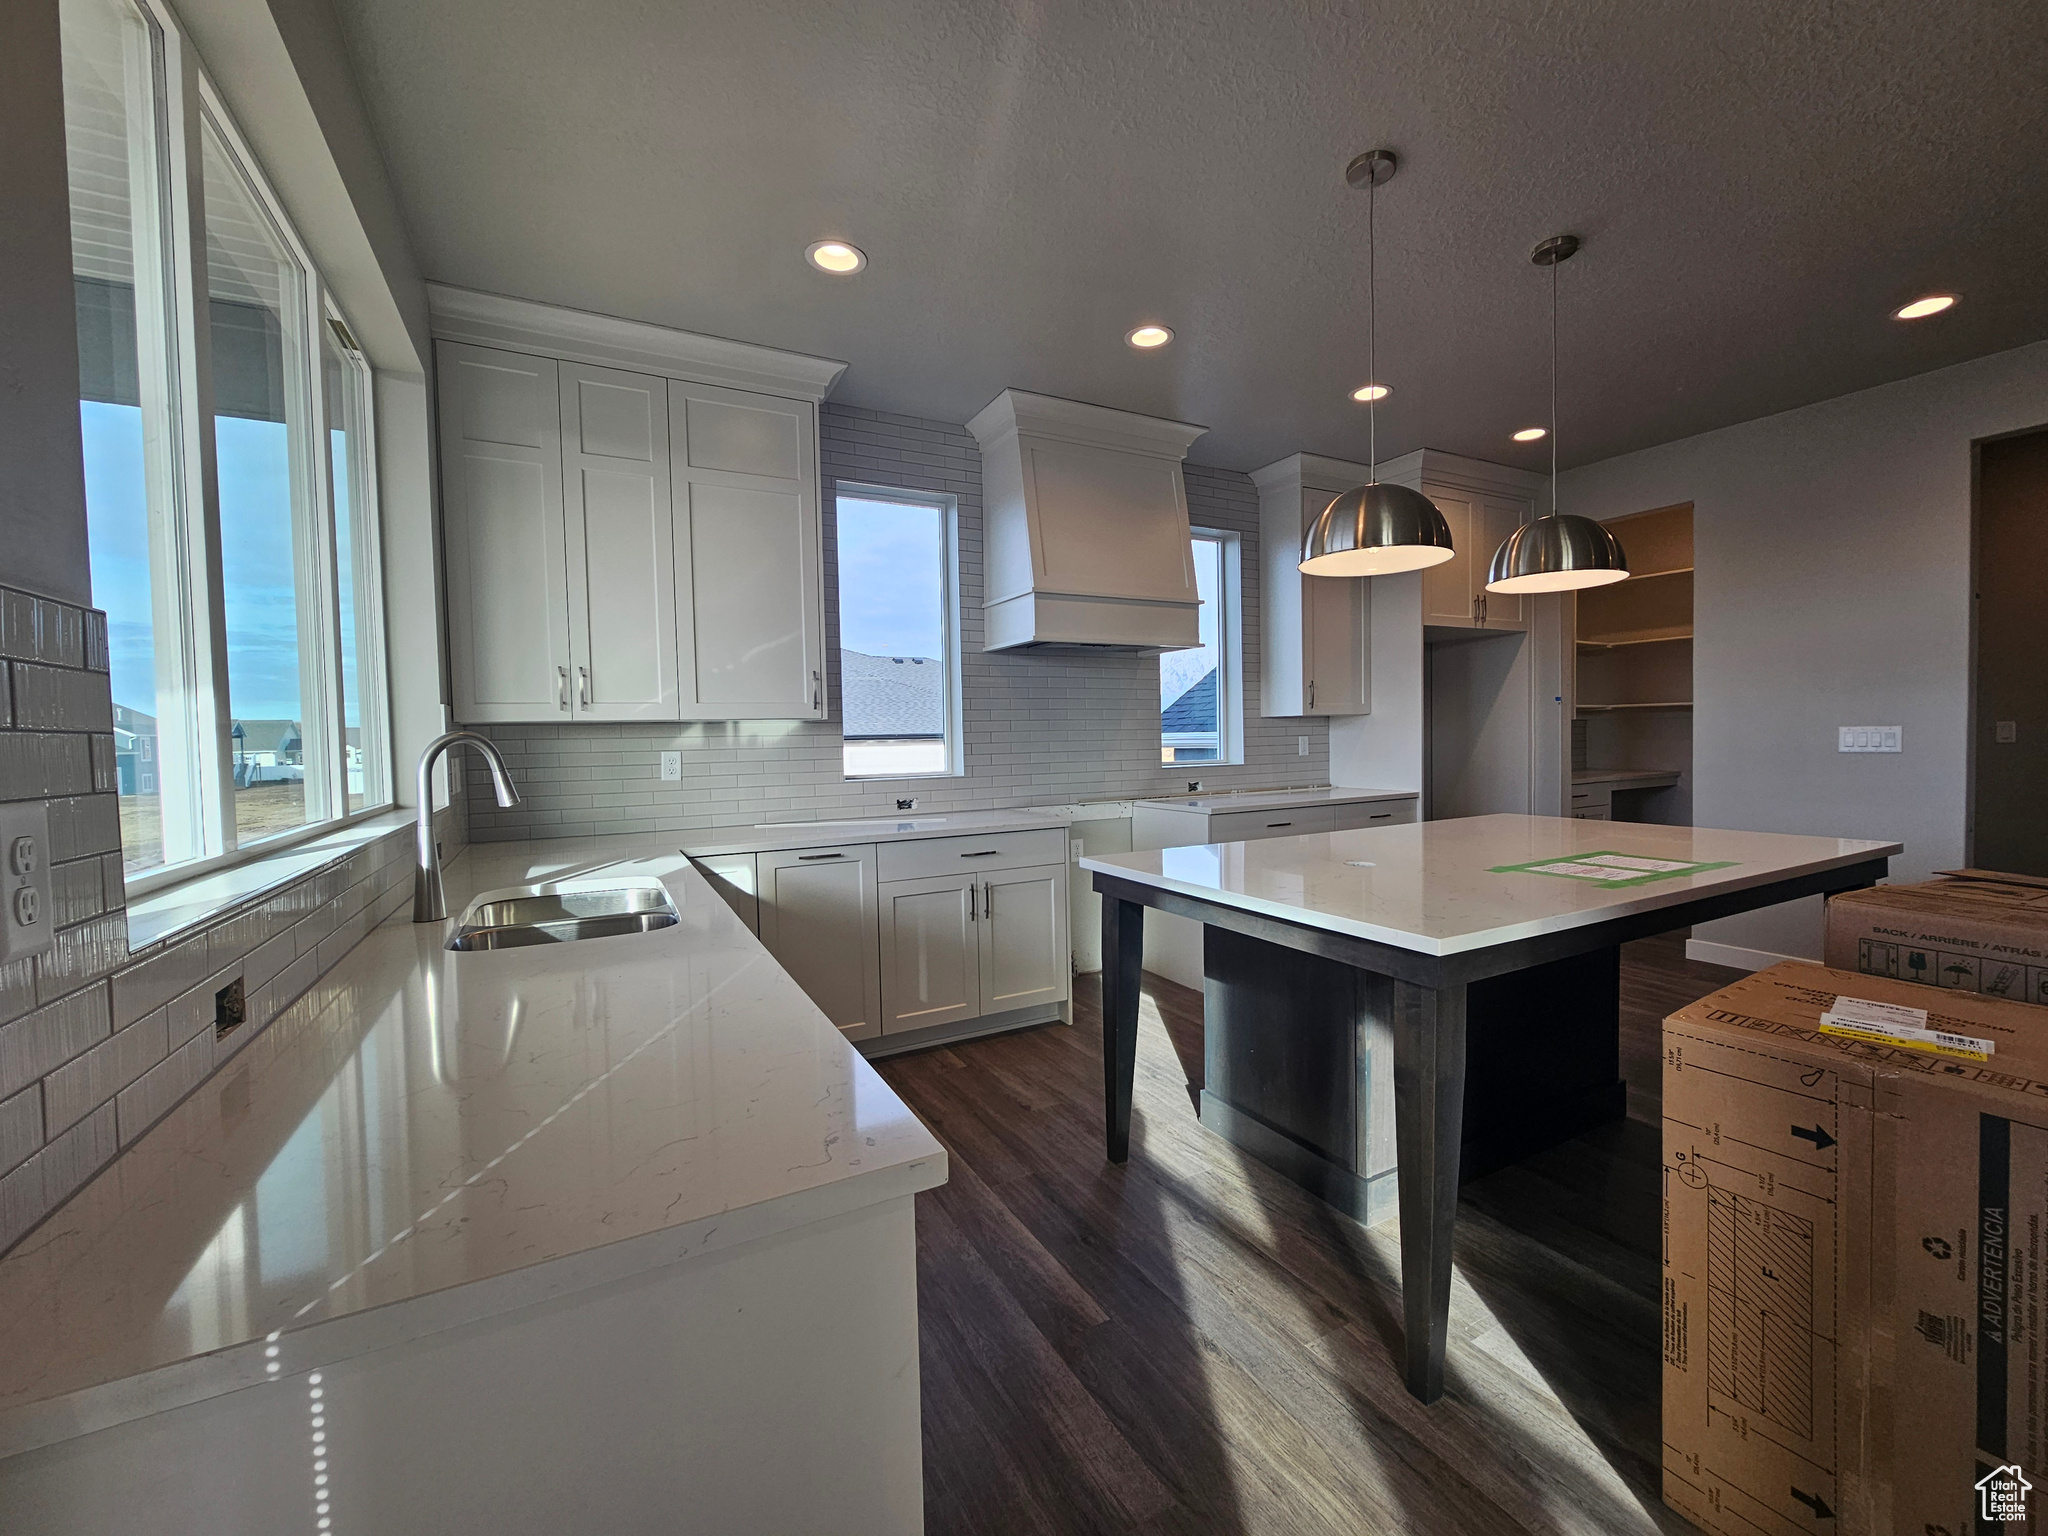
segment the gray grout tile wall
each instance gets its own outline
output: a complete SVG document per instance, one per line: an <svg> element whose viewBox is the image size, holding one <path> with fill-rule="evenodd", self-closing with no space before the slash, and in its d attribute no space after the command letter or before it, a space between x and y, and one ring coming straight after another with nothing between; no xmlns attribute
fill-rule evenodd
<svg viewBox="0 0 2048 1536"><path fill-rule="evenodd" d="M49 810L56 947L44 955L0 965L0 1252L9 1247L282 1013L318 1006L325 992L315 984L375 925L409 898L411 830L398 828L299 881L146 949L129 950L104 615L0 587L0 801L42 800ZM245 1022L222 1033L216 1029L216 994L239 979L243 987Z"/></svg>
<svg viewBox="0 0 2048 1536"><path fill-rule="evenodd" d="M478 727L501 745L522 794L510 811L495 807L480 758L469 753L468 831L476 842L637 832L693 832L775 819L887 813L898 795L916 795L921 810L938 811L1168 794L1195 777L1214 788L1309 784L1328 781L1328 723L1319 719L1261 719L1258 710L1259 650L1258 497L1248 476L1189 465L1184 476L1193 525L1242 534L1245 763L1163 766L1159 760L1158 660L1117 654L982 652L982 488L979 449L965 427L828 403L821 410L827 655L835 718L825 722L769 722L491 725ZM960 777L846 781L841 758L834 490L842 482L953 494L958 504L965 774ZM658 753L682 749L683 781L660 781ZM1300 736L1309 737L1310 756L1296 754Z"/></svg>

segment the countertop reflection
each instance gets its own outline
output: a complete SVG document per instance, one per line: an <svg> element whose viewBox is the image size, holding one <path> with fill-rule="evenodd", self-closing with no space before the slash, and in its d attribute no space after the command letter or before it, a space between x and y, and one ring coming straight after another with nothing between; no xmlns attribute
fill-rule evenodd
<svg viewBox="0 0 2048 1536"><path fill-rule="evenodd" d="M681 920L653 933L472 954L447 952L445 925L411 926L405 912L378 929L218 1073L0 1262L0 1455L304 1367L322 1353L378 1346L394 1325L385 1316L344 1336L328 1326L439 1295L428 1330L464 1320L451 1289L497 1279L490 1307L520 1305L537 1283L559 1290L817 1219L945 1181L944 1151L681 856L644 836L472 847L448 869L450 912L487 889L607 875L658 878ZM560 1261L616 1250L568 1274Z"/></svg>

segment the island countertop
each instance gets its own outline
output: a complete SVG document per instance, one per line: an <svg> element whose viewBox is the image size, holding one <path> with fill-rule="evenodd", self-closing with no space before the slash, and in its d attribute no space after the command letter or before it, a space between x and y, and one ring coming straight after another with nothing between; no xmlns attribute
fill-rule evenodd
<svg viewBox="0 0 2048 1536"><path fill-rule="evenodd" d="M1898 854L1900 843L1505 814L1343 832L1081 857L1081 869L1434 956L1462 953L1691 901L1717 890L1733 891ZM1618 865L1613 880L1536 872L1511 866L1579 861L1597 855L1669 865L1713 866L1682 874Z"/></svg>
<svg viewBox="0 0 2048 1536"><path fill-rule="evenodd" d="M645 934L471 954L446 951L447 924L385 923L162 1122L0 1260L0 1457L309 1368L931 1187L946 1180L945 1151L792 981L669 840L635 836L470 847L447 871L451 914L479 892L543 882L660 881L681 917L677 925Z"/></svg>

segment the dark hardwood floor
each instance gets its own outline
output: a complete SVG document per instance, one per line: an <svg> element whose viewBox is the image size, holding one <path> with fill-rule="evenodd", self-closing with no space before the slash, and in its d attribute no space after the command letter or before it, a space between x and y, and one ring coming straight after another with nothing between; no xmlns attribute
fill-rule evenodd
<svg viewBox="0 0 2048 1536"><path fill-rule="evenodd" d="M879 1062L881 1072L949 1149L951 1181L917 1201L927 1531L952 1533L1689 1532L1659 1501L1658 1035L1662 1016L1740 974L1686 961L1677 936L1628 945L1623 961L1622 1032L1632 1117L1466 1186L1461 1206L1446 1397L1427 1410L1407 1395L1399 1374L1398 1244L1392 1228L1362 1229L1199 1126L1187 1088L1201 1076L1201 996L1147 975L1130 1162L1119 1169L1103 1158L1097 978L1080 979L1073 1027L1051 1026Z"/></svg>

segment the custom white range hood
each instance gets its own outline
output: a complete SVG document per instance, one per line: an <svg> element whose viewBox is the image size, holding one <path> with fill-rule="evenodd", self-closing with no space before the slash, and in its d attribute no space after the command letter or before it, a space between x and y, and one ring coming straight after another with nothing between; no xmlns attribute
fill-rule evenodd
<svg viewBox="0 0 2048 1536"><path fill-rule="evenodd" d="M1007 389L967 424L981 446L985 505L985 650L1037 647L1098 648L1151 654L1198 645L1198 609L1182 463L1188 447L1207 428Z"/></svg>

